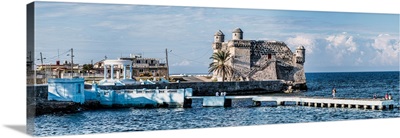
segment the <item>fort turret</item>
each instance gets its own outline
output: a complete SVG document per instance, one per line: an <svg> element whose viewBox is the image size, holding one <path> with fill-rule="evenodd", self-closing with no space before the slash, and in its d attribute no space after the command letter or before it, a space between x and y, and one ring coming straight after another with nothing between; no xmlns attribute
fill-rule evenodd
<svg viewBox="0 0 400 138"><path fill-rule="evenodd" d="M304 46L300 46L296 48L296 52L295 56L296 54L295 59L296 63L303 64L305 63L305 50Z"/></svg>
<svg viewBox="0 0 400 138"><path fill-rule="evenodd" d="M221 30L217 31L214 35L214 42L224 42L224 36L225 36Z"/></svg>
<svg viewBox="0 0 400 138"><path fill-rule="evenodd" d="M233 30L232 35L232 40L242 40L243 38L243 31L239 28L237 28Z"/></svg>

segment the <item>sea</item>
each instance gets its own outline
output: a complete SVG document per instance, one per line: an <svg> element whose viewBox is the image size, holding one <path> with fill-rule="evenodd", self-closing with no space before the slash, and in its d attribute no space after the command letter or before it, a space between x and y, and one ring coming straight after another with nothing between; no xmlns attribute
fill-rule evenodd
<svg viewBox="0 0 400 138"><path fill-rule="evenodd" d="M398 108L391 110L373 110L338 108L320 108L300 106L273 106L263 105L260 107L252 107L252 100L232 100L232 107L211 107L203 108L201 100L193 100L192 108L167 108L145 109L128 108L122 109L107 109L87 111L71 114L65 114L43 115L33 118L34 124L33 135L38 136L72 135L83 134L144 131L205 128L276 124L336 121L365 119L396 118L400 118L400 112ZM396 71L392 72L351 72L329 73L306 73L308 90L289 94L270 94L277 95L319 97L332 97L331 93L332 87L337 89L336 97L341 98L372 98L376 94L379 98L383 98L386 93L391 94L394 100L399 103L399 96L400 72Z"/></svg>

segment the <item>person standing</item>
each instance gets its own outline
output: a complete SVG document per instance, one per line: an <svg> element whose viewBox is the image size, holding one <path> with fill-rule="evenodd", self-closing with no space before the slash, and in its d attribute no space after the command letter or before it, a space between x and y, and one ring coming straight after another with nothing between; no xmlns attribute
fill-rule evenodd
<svg viewBox="0 0 400 138"><path fill-rule="evenodd" d="M335 98L336 92L336 88L333 88L332 93L333 98Z"/></svg>

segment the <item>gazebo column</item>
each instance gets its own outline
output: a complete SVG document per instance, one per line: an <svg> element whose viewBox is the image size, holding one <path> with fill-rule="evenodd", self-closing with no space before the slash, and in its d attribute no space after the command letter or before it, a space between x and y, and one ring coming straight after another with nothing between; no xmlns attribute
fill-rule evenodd
<svg viewBox="0 0 400 138"><path fill-rule="evenodd" d="M114 66L115 65L111 64L111 80L115 79L114 78Z"/></svg>
<svg viewBox="0 0 400 138"><path fill-rule="evenodd" d="M129 79L132 79L133 74L132 65L131 63L130 66L130 74Z"/></svg>
<svg viewBox="0 0 400 138"><path fill-rule="evenodd" d="M126 67L127 66L123 65L123 79L126 79Z"/></svg>
<svg viewBox="0 0 400 138"><path fill-rule="evenodd" d="M106 80L107 74L107 65L103 65L104 67L104 80Z"/></svg>

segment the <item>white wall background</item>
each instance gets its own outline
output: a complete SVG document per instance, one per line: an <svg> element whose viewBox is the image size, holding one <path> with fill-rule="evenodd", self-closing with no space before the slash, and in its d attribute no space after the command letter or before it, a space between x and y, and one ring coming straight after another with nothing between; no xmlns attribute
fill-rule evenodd
<svg viewBox="0 0 400 138"><path fill-rule="evenodd" d="M17 1L1 1L1 10L0 14L1 20L0 29L1 35L0 40L2 49L0 54L1 64L0 72L2 77L1 115L0 120L1 123L0 128L2 137L30 137L20 132L9 128L23 128L26 122L26 90L25 86L26 26L26 5L31 0L19 0ZM104 138L117 137L121 138L130 137L172 137L170 138L193 136L198 137L202 136L223 137L306 137L321 137L321 135L331 137L397 137L399 133L400 118L396 119L387 119L352 121L299 124L288 124L224 128L185 130L157 131L148 132L117 133L92 135L66 136L67 137L100 137ZM301 10L324 11L340 11L357 12L380 13L400 13L400 2L393 0L292 0L277 0L266 2L254 0L222 0L217 2L212 0L110 0L54 0L52 1L73 2L115 3L135 4L168 5L191 6L214 7L250 8L263 9L282 9ZM3 98L5 97L15 97L13 98Z"/></svg>

